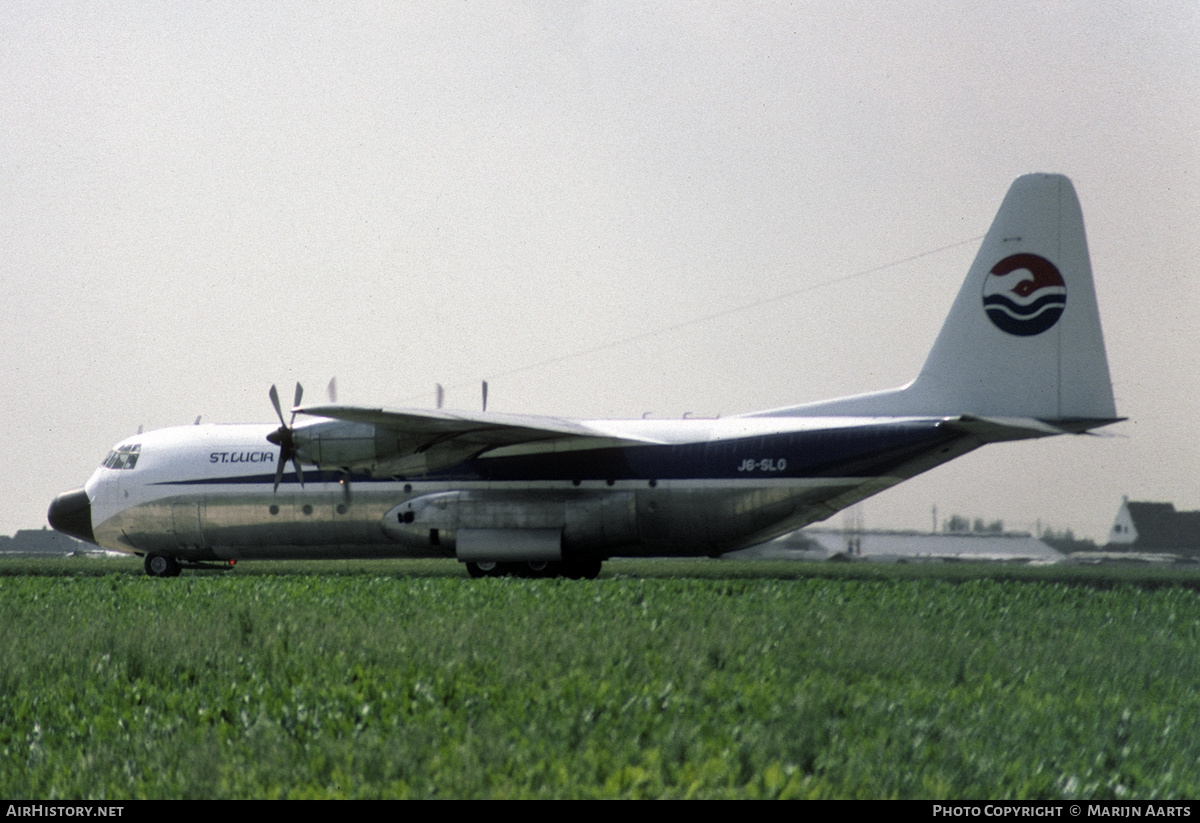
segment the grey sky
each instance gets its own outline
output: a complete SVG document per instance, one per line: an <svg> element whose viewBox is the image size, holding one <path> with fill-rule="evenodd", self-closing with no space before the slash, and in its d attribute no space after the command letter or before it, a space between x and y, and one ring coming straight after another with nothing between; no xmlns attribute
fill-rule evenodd
<svg viewBox="0 0 1200 823"><path fill-rule="evenodd" d="M900 385L916 374L975 252L970 243L830 286L811 287L983 235L1012 178L1034 170L1071 175L1083 204L1119 412L1132 418L1108 436L992 446L864 503L866 526L928 527L931 508L1032 528L1035 520L1096 538L1105 535L1123 494L1200 509L1197 300L1187 283L1200 256L1200 3L1191 2L971 2L701 3L9 3L0 33L0 272L4 309L0 432L16 457L0 488L0 533L43 525L50 498L85 481L112 444L141 426L271 421L267 387L302 381L313 400L337 374L342 402L432 406L435 381L447 385L447 405L477 407L479 379L490 380L489 409L588 417L736 413ZM801 289L797 295L676 329L680 323ZM589 355L523 368L586 349ZM653 331L635 343L595 348Z"/></svg>

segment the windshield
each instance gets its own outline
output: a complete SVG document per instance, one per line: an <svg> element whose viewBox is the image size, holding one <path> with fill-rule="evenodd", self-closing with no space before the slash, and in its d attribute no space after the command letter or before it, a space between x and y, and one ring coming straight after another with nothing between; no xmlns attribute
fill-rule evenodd
<svg viewBox="0 0 1200 823"><path fill-rule="evenodd" d="M119 446L111 451L105 460L102 465L106 468L113 469L133 469L136 465L140 452L140 444L128 444Z"/></svg>

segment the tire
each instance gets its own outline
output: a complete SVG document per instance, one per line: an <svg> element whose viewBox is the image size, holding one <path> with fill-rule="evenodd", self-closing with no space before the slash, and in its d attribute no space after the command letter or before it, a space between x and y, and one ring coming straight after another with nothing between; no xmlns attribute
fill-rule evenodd
<svg viewBox="0 0 1200 823"><path fill-rule="evenodd" d="M478 562L467 562L466 565L468 573L471 578L479 578L499 576L502 572L499 564L493 561L482 561Z"/></svg>
<svg viewBox="0 0 1200 823"><path fill-rule="evenodd" d="M532 578L538 578L555 576L551 564L543 560L536 561L528 561L522 565L521 572L521 576Z"/></svg>
<svg viewBox="0 0 1200 823"><path fill-rule="evenodd" d="M178 576L182 570L179 564L173 557L157 554L150 554L145 557L144 566L147 575L154 577L165 578Z"/></svg>

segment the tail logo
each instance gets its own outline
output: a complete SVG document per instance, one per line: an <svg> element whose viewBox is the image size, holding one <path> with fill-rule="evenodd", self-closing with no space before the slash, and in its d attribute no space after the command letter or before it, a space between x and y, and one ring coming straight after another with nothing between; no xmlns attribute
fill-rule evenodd
<svg viewBox="0 0 1200 823"><path fill-rule="evenodd" d="M1049 260L1035 254L1020 253L1004 258L994 266L985 280L983 292L983 304L985 312L993 324L1006 333L1019 336L1032 336L1044 332L1056 323L1064 311L1066 299L1065 283L1059 271ZM1033 276L1022 280L1021 274Z"/></svg>

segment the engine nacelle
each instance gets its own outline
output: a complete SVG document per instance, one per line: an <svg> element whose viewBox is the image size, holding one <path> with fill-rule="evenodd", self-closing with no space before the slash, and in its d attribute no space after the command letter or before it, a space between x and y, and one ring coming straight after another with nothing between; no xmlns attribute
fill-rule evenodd
<svg viewBox="0 0 1200 823"><path fill-rule="evenodd" d="M377 427L372 424L340 421L325 421L297 428L292 432L297 453L302 462L328 468L362 468L374 464L380 457L376 431Z"/></svg>
<svg viewBox="0 0 1200 823"><path fill-rule="evenodd" d="M324 421L293 429L293 437L299 459L305 464L316 465L323 468L350 469L374 476L394 476L419 475L453 466L476 455L482 449L478 444L447 442L423 448L424 440L400 435L396 430L367 423L344 421Z"/></svg>

